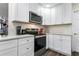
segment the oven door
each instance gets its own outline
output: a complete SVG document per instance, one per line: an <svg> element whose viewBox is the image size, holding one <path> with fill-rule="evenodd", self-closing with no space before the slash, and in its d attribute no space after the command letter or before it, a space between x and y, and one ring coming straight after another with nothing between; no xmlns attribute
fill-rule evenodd
<svg viewBox="0 0 79 59"><path fill-rule="evenodd" d="M35 51L34 49L35 53L42 50L46 49L46 36L41 36L43 37L38 37L36 38L35 36ZM41 52L40 51L40 53L41 53ZM39 54L39 53L38 52L38 54Z"/></svg>

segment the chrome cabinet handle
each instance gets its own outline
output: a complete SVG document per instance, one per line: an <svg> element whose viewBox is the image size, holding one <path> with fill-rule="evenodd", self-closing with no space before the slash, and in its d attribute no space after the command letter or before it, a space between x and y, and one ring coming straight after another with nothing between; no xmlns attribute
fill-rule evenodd
<svg viewBox="0 0 79 59"><path fill-rule="evenodd" d="M30 48L25 48L28 49Z"/></svg>
<svg viewBox="0 0 79 59"><path fill-rule="evenodd" d="M28 39L27 41L29 41Z"/></svg>

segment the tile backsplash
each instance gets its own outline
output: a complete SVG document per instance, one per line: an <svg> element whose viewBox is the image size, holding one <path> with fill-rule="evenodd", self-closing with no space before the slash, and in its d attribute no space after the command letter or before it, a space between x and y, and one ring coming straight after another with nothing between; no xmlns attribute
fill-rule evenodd
<svg viewBox="0 0 79 59"><path fill-rule="evenodd" d="M37 29L41 28L45 28L42 26L37 24L31 23L28 24L26 23L27 24L15 23L14 26L18 26L18 25L22 27L22 29L29 28L39 28Z"/></svg>
<svg viewBox="0 0 79 59"><path fill-rule="evenodd" d="M37 29L43 28L45 31L45 27L44 26L33 23L11 23L10 21L9 28L9 36L17 35L16 34L16 28L17 26L21 26L22 29L31 28L29 29L34 28L39 28Z"/></svg>

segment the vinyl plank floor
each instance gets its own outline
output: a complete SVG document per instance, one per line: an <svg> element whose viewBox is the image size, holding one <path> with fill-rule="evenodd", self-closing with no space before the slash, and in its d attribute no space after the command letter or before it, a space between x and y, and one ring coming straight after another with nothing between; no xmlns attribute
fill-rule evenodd
<svg viewBox="0 0 79 59"><path fill-rule="evenodd" d="M42 56L64 56L64 55L57 52L51 50L47 50Z"/></svg>
<svg viewBox="0 0 79 59"><path fill-rule="evenodd" d="M79 56L79 52L72 52L72 56Z"/></svg>

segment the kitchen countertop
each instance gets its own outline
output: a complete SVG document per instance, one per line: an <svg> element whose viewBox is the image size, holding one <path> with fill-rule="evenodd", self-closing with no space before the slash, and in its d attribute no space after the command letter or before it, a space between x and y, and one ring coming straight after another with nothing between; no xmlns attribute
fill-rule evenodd
<svg viewBox="0 0 79 59"><path fill-rule="evenodd" d="M28 34L26 35L22 35L10 36L4 37L0 37L0 41L4 41L17 39L23 38L27 37L25 38L30 37L34 37L34 35L30 35Z"/></svg>
<svg viewBox="0 0 79 59"><path fill-rule="evenodd" d="M45 35L57 35L68 36L72 36L72 34L48 34L48 33Z"/></svg>
<svg viewBox="0 0 79 59"><path fill-rule="evenodd" d="M34 36L37 38L47 36L45 35L36 35L38 36Z"/></svg>

